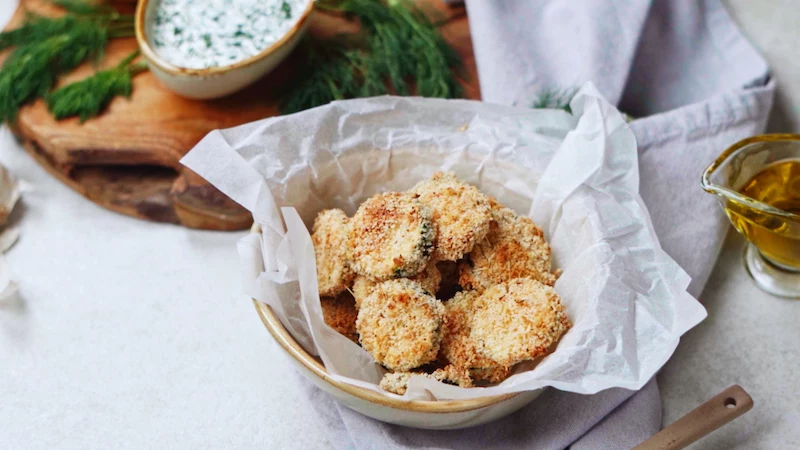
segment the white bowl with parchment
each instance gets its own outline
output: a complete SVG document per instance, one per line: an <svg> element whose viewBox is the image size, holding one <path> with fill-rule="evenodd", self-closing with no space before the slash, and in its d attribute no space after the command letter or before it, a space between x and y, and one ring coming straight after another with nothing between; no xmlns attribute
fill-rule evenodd
<svg viewBox="0 0 800 450"><path fill-rule="evenodd" d="M256 300L256 309L273 338L301 373L346 406L378 420L420 428L451 429L476 425L506 415L534 400L544 387L586 395L612 388L639 389L663 366L678 344L680 336L705 317L705 309L686 292L690 279L661 248L639 193L638 155L635 137L623 118L591 85L585 85L572 101L572 115L560 110L538 111L467 101L414 98L382 97L343 101L297 113L209 133L181 162L253 213L259 228L238 243L246 295ZM451 385L422 376L412 377L403 396L379 388L386 369L366 350L325 323L319 293L314 247L310 234L316 215L323 209L338 208L348 215L354 214L363 201L380 192L403 192L441 170L448 171L540 225L552 248L554 265L564 271L554 286L573 325L551 353L537 362L516 366L510 377L499 383L469 388Z"/></svg>
<svg viewBox="0 0 800 450"><path fill-rule="evenodd" d="M140 0L136 10L135 27L137 41L152 73L170 90L182 96L197 99L210 99L226 96L251 84L271 71L282 62L299 43L306 30L309 16L314 6L313 0L250 0L238 3L233 7L228 7L218 0L195 2L187 0Z"/></svg>

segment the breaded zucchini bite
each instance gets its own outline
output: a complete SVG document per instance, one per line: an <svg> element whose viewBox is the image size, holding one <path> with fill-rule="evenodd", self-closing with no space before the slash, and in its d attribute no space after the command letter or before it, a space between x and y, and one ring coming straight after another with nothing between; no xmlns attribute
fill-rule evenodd
<svg viewBox="0 0 800 450"><path fill-rule="evenodd" d="M527 278L520 278L493 286L472 301L473 312L470 319L470 337L476 344L479 352L500 365L508 367L525 360L530 360L547 353L549 347L557 342L560 338L571 326L559 297L554 289L538 281Z"/></svg>
<svg viewBox="0 0 800 450"><path fill-rule="evenodd" d="M442 277L436 265L430 262L423 271L416 275L407 279L418 282L430 295L435 296L439 288ZM353 282L352 291L354 298L355 296L356 308L360 307L361 300L370 295L372 291L380 282L374 281L368 277L358 275Z"/></svg>
<svg viewBox="0 0 800 450"><path fill-rule="evenodd" d="M349 250L351 267L358 274L376 280L384 280L392 278L412 277L424 269L431 256L436 235L435 227L432 221L431 211L412 195L407 193L387 192L372 197L363 203L351 220Z"/></svg>
<svg viewBox="0 0 800 450"><path fill-rule="evenodd" d="M475 291L464 291L457 294L445 304L445 325L443 338L440 351L440 355L451 365L461 370L466 370L469 378L473 380L483 380L491 382L498 382L504 380L510 371L509 367L499 364L491 359L484 356L478 351L477 345L470 335L471 331L470 320L474 310L473 302L480 295Z"/></svg>
<svg viewBox="0 0 800 450"><path fill-rule="evenodd" d="M410 377L414 374L411 372L387 372L382 379L379 385L381 389L400 395L404 395L407 390Z"/></svg>
<svg viewBox="0 0 800 450"><path fill-rule="evenodd" d="M394 393L399 395L403 395L407 392L408 384L412 375L422 375L435 380L445 382L467 388L473 386L468 374L464 370L463 372L451 365L437 369L431 373L417 372L389 372L385 374L380 383L380 388L386 391Z"/></svg>
<svg viewBox="0 0 800 450"><path fill-rule="evenodd" d="M442 324L444 316L444 306L424 289L419 283L404 279L385 281L376 286L372 293L361 301L356 324L362 347L371 354L378 363L393 371L406 371L423 365L436 359L442 336Z"/></svg>
<svg viewBox="0 0 800 450"><path fill-rule="evenodd" d="M474 246L486 236L491 218L491 211L489 198L475 187L460 180L452 173L438 172L430 179L420 183L412 189L412 193L418 196L421 202L431 208L437 231L436 241L433 259L439 261L456 261L472 250Z"/></svg>
<svg viewBox="0 0 800 450"><path fill-rule="evenodd" d="M354 298L346 292L335 297L321 297L320 299L324 322L338 332L358 344L358 334L356 330L356 321L358 312L355 306Z"/></svg>
<svg viewBox="0 0 800 450"><path fill-rule="evenodd" d="M543 232L530 218L518 215L512 210L492 200L492 219L489 232L483 240L477 244L464 261L459 263L459 284L466 289L482 291L496 284L523 277L529 277L551 286L555 283L556 277L551 271L551 250L549 244L545 241Z"/></svg>
<svg viewBox="0 0 800 450"><path fill-rule="evenodd" d="M320 212L317 216L314 223L311 237L314 247L317 271L317 276L320 296L335 296L345 291L352 282L355 274L349 266L347 259L347 245L349 237L349 219L341 209L331 209Z"/></svg>

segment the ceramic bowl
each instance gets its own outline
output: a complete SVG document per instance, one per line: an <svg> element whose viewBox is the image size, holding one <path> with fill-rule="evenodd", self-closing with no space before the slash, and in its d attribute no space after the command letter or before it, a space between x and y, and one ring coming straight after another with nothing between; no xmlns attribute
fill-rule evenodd
<svg viewBox="0 0 800 450"><path fill-rule="evenodd" d="M175 66L159 56L149 43L150 19L158 2L154 0L140 0L137 6L135 18L135 28L136 38L142 54L147 61L151 72L170 90L182 96L195 99L210 99L225 96L248 86L271 71L289 55L299 42L306 30L309 16L315 4L311 0L292 28L280 39L269 47L255 55L230 65L199 69L192 69Z"/></svg>
<svg viewBox="0 0 800 450"><path fill-rule="evenodd" d="M335 380L327 372L321 361L307 352L289 333L269 306L256 300L252 301L262 321L272 336L287 355L290 362L308 380L346 406L362 414L381 421L414 428L443 430L465 428L487 423L505 416L523 407L535 399L543 390L538 390L474 399L438 401L408 401L383 395L374 391ZM255 233L261 233L257 224L250 230Z"/></svg>

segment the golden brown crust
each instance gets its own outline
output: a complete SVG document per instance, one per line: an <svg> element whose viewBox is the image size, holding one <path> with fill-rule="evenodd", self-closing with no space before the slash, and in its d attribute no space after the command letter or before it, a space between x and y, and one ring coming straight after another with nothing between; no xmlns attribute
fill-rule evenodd
<svg viewBox="0 0 800 450"><path fill-rule="evenodd" d="M400 395L404 395L406 393L409 381L412 374L411 372L388 372L383 377L379 385L381 389Z"/></svg>
<svg viewBox="0 0 800 450"><path fill-rule="evenodd" d="M360 275L376 280L414 276L424 269L431 256L436 234L431 211L412 195L406 193L388 192L371 197L363 203L351 220L349 248L350 263L354 271Z"/></svg>
<svg viewBox="0 0 800 450"><path fill-rule="evenodd" d="M435 264L429 263L423 271L416 275L407 279L418 282L425 290L433 296L435 296L439 288L442 276ZM361 300L368 296L379 282L371 280L370 278L358 275L355 279L352 288L352 292L355 299L357 308L360 307Z"/></svg>
<svg viewBox="0 0 800 450"><path fill-rule="evenodd" d="M473 387L472 379L469 370L452 365L446 365L445 367L437 369L429 375L439 381L447 382L465 388Z"/></svg>
<svg viewBox="0 0 800 450"><path fill-rule="evenodd" d="M323 316L325 323L341 334L358 343L358 334L356 328L357 312L353 297L347 293L343 293L336 297L321 297L320 299Z"/></svg>
<svg viewBox="0 0 800 450"><path fill-rule="evenodd" d="M402 395L406 392L412 370L430 378L464 387L472 387L475 381L497 383L507 378L515 364L542 356L552 349L570 325L558 296L552 288L559 271L551 271L550 249L541 229L529 218L520 216L449 173L439 172L407 193L388 192L367 199L351 220L340 210L327 210L319 213L312 234L317 264L323 316L326 323L367 350L375 360L393 372L386 374L380 384L382 389ZM451 298L445 305L433 296Z"/></svg>
<svg viewBox="0 0 800 450"><path fill-rule="evenodd" d="M473 367L468 370L472 379L476 381L484 381L490 383L499 383L508 378L511 372L512 368L511 366L503 366L496 363L486 367Z"/></svg>
<svg viewBox="0 0 800 450"><path fill-rule="evenodd" d="M472 302L473 313L469 321L471 328L470 337L476 343L479 352L503 366L508 367L525 360L529 360L545 354L550 346L557 342L560 338L571 326L559 297L553 288L535 280L527 278L519 278L489 288Z"/></svg>
<svg viewBox="0 0 800 450"><path fill-rule="evenodd" d="M347 259L347 244L349 236L349 219L344 212L338 209L322 210L317 216L314 223L311 237L315 252L319 292L320 296L335 296L345 291L352 281L355 275L349 266Z"/></svg>
<svg viewBox="0 0 800 450"><path fill-rule="evenodd" d="M510 371L509 367L501 365L480 353L476 343L470 336L471 331L470 320L474 310L473 304L478 295L477 291L465 291L458 293L445 304L445 325L443 338L440 351L441 356L456 369L462 371L467 371L469 378L476 380L483 380L491 382L498 382L504 380Z"/></svg>
<svg viewBox="0 0 800 450"><path fill-rule="evenodd" d="M423 365L435 359L441 342L444 305L426 292L418 283L404 279L386 281L379 284L370 295L363 299L358 314L356 325L362 347L371 354L376 361L389 369L397 371L409 370Z"/></svg>
<svg viewBox="0 0 800 450"><path fill-rule="evenodd" d="M472 250L476 243L482 240L488 231L491 218L489 198L475 187L460 180L451 173L437 172L432 178L415 186L411 192L418 196L421 202L431 208L437 231L436 242L433 259L440 260L456 261Z"/></svg>
<svg viewBox="0 0 800 450"><path fill-rule="evenodd" d="M365 276L357 275L353 283L351 291L355 301L356 308L359 309L363 300L372 293L374 289L380 282L374 281Z"/></svg>
<svg viewBox="0 0 800 450"><path fill-rule="evenodd" d="M468 372L458 369L451 365L437 369L430 374L421 372L389 372L385 374L380 383L380 388L386 391L394 393L399 395L403 395L407 392L408 384L412 375L421 375L435 380L457 385L466 388L473 387L472 381L469 376Z"/></svg>
<svg viewBox="0 0 800 450"><path fill-rule="evenodd" d="M459 284L466 289L482 291L496 284L522 277L532 278L551 286L555 283L556 277L551 271L551 248L545 240L542 230L528 217L520 216L492 199L492 220L488 234L469 254L466 260L459 263Z"/></svg>

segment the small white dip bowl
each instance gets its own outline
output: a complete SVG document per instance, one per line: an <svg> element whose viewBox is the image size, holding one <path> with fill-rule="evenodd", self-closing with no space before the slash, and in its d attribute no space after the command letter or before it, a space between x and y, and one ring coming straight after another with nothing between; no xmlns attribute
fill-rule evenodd
<svg viewBox="0 0 800 450"><path fill-rule="evenodd" d="M135 22L136 38L143 56L147 60L150 71L170 90L182 96L195 99L210 99L226 96L251 84L271 71L289 55L299 42L306 30L309 16L314 7L314 1L310 1L291 29L276 42L255 55L229 65L197 69L191 69L177 66L161 58L152 47L149 38L156 7L158 6L158 0L139 0L136 11Z"/></svg>

